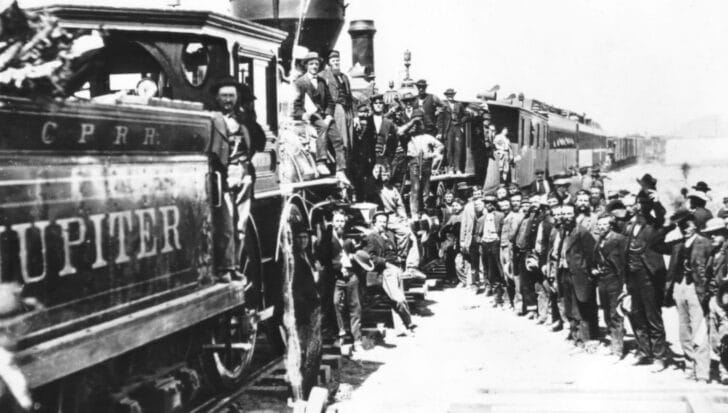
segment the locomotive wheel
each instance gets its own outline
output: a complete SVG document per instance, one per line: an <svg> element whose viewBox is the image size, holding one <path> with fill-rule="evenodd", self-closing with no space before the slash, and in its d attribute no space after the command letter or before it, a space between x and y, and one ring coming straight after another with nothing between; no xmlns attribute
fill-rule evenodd
<svg viewBox="0 0 728 413"><path fill-rule="evenodd" d="M253 225L249 223L246 231L245 244L240 256L240 266L250 285L245 294L245 304L243 308L237 309L214 320L207 332L207 336L202 347L202 362L209 379L214 385L227 389L232 389L245 377L254 353L258 328L255 313L264 306L261 291L261 273L260 252L257 234Z"/></svg>
<svg viewBox="0 0 728 413"><path fill-rule="evenodd" d="M297 205L292 205L281 232L279 241L282 246L276 267L278 270L275 277L267 277L268 285L267 294L277 296L274 302L276 306L274 317L267 322L268 339L281 354L285 353L286 345L289 341L291 333L284 327L283 318L283 308L284 302L283 297L296 274L290 274L286 281L285 265L293 259L292 254L291 223L305 221L305 216ZM315 384L321 360L323 348L321 338L321 312L319 306L300 319L296 318L295 325L300 345L302 359L300 367L303 397L307 397L308 393ZM297 291L292 291L294 296Z"/></svg>

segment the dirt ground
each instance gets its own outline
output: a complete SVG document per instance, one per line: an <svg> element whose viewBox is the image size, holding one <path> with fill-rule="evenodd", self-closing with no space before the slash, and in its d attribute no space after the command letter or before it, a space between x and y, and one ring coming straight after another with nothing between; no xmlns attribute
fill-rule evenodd
<svg viewBox="0 0 728 413"><path fill-rule="evenodd" d="M622 360L602 354L589 354L579 351L565 340L566 332L553 333L546 327L505 310L492 308L491 300L468 289L450 289L430 292L428 300L432 316L415 318L419 327L414 337L396 337L395 331L389 331L383 343L364 353L359 359L345 361L337 401L329 407L329 412L382 412L559 411L695 411L695 403L715 405L728 395L724 386L717 384L704 385L687 380L683 371L675 369L660 371L654 366L634 366L635 358L631 355ZM668 338L678 353L676 315L674 308L664 310Z"/></svg>

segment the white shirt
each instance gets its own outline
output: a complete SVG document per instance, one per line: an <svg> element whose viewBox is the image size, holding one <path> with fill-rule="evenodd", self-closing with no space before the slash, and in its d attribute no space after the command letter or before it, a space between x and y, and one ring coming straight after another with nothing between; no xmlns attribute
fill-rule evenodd
<svg viewBox="0 0 728 413"><path fill-rule="evenodd" d="M373 119L377 134L380 131L382 122L382 116L380 115L373 115Z"/></svg>
<svg viewBox="0 0 728 413"><path fill-rule="evenodd" d="M407 156L414 157L418 157L421 153L425 159L432 158L436 152L441 152L444 146L441 142L431 135L427 134L422 134L411 137L407 145Z"/></svg>

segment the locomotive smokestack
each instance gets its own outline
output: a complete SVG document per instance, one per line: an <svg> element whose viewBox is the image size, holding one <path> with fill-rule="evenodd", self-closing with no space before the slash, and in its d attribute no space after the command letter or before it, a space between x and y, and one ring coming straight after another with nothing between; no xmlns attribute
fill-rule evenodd
<svg viewBox="0 0 728 413"><path fill-rule="evenodd" d="M373 39L376 32L373 20L356 20L350 22L350 27L348 31L352 39L352 65L356 65L357 63L366 68L366 72L372 76L374 73L374 46Z"/></svg>

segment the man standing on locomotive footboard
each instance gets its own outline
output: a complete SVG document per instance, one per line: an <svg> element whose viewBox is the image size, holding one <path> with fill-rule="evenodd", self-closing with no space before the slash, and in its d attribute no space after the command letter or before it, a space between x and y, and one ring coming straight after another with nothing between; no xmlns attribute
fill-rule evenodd
<svg viewBox="0 0 728 413"><path fill-rule="evenodd" d="M353 96L351 90L350 81L347 75L341 71L340 53L336 50L332 50L328 56L328 65L326 69L321 72L321 77L325 80L332 99L335 105L334 110L334 117L335 123L343 142L348 161L351 162L354 121L354 113Z"/></svg>

